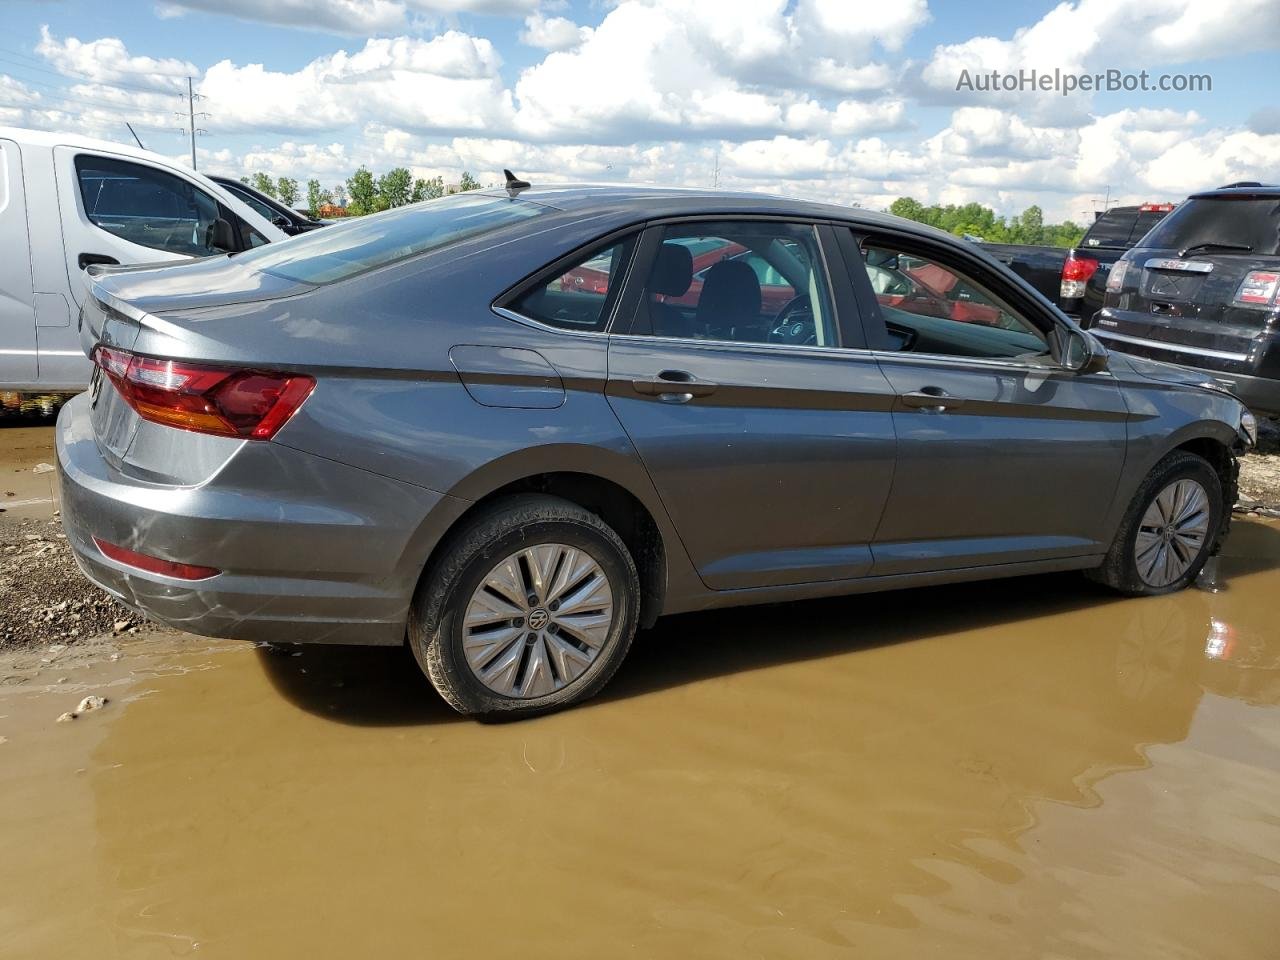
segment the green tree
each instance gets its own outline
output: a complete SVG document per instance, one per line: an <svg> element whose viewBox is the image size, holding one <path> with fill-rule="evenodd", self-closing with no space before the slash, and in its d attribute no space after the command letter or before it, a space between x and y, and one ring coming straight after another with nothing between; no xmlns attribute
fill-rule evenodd
<svg viewBox="0 0 1280 960"><path fill-rule="evenodd" d="M280 177L277 181L276 188L276 196L283 203L291 208L297 201L299 197L299 186L296 179L284 177Z"/></svg>
<svg viewBox="0 0 1280 960"><path fill-rule="evenodd" d="M444 193L444 186L442 176L428 179L419 178L415 180L413 188L411 202L418 202L441 197Z"/></svg>
<svg viewBox="0 0 1280 960"><path fill-rule="evenodd" d="M459 184L458 192L463 192L480 189L483 185L477 180L467 171L463 171Z"/></svg>
<svg viewBox="0 0 1280 960"><path fill-rule="evenodd" d="M355 216L361 216L375 212L378 208L378 194L377 185L372 173L362 165L346 182L346 188L350 199L346 206L349 214Z"/></svg>
<svg viewBox="0 0 1280 960"><path fill-rule="evenodd" d="M308 214L313 218L319 217L319 207L332 202L331 192L322 188L318 179L308 179L307 190L307 206Z"/></svg>
<svg viewBox="0 0 1280 960"><path fill-rule="evenodd" d="M937 227L958 236L967 234L978 236L989 242L1063 246L1075 246L1083 235L1083 229L1070 220L1059 224L1044 224L1042 208L1033 205L1017 216L1008 219L997 216L991 208L975 203L960 205L924 205L910 197L894 199L887 210L892 214Z"/></svg>
<svg viewBox="0 0 1280 960"><path fill-rule="evenodd" d="M398 207L410 203L412 199L413 179L409 170L402 167L397 167L378 178L377 188L380 198L385 201L388 207Z"/></svg>
<svg viewBox="0 0 1280 960"><path fill-rule="evenodd" d="M253 188L266 195L272 197L276 197L276 186L268 174L261 172L257 172L252 175L250 183Z"/></svg>
<svg viewBox="0 0 1280 960"><path fill-rule="evenodd" d="M1014 234L1018 237L1018 242L1026 244L1040 244L1044 242L1045 236L1045 226L1043 220L1043 211L1039 206L1031 205L1018 218L1013 230Z"/></svg>
<svg viewBox="0 0 1280 960"><path fill-rule="evenodd" d="M910 197L901 197L896 199L889 205L888 212L896 216L916 222L924 222L924 205Z"/></svg>

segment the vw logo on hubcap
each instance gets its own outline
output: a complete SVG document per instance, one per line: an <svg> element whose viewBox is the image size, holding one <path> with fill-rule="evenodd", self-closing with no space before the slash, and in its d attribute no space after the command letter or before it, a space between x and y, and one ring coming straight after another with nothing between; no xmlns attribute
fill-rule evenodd
<svg viewBox="0 0 1280 960"><path fill-rule="evenodd" d="M528 626L534 630L540 630L546 627L550 620L550 615L544 608L536 608L528 615Z"/></svg>

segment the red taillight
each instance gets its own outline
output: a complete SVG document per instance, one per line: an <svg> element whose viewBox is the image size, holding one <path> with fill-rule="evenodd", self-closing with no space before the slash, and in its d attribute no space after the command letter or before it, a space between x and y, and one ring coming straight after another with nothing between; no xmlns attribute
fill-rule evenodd
<svg viewBox="0 0 1280 960"><path fill-rule="evenodd" d="M1064 263L1061 276L1060 295L1061 299L1078 299L1083 298L1088 280L1096 273L1099 267L1099 261L1088 257L1084 257L1072 252L1067 258Z"/></svg>
<svg viewBox="0 0 1280 960"><path fill-rule="evenodd" d="M1269 271L1251 271L1246 276L1238 288L1234 298L1234 303L1250 306L1268 306L1280 298L1280 273Z"/></svg>
<svg viewBox="0 0 1280 960"><path fill-rule="evenodd" d="M1077 281L1086 282L1095 274L1099 267L1099 260L1072 254L1066 259L1062 270L1061 279L1065 281Z"/></svg>
<svg viewBox="0 0 1280 960"><path fill-rule="evenodd" d="M200 580L212 577L222 572L215 568L171 561L139 553L94 537L94 542L103 555L117 562L145 571L173 578L187 580Z"/></svg>
<svg viewBox="0 0 1280 960"><path fill-rule="evenodd" d="M1169 202L1161 203L1149 203L1142 204L1139 208L1140 212L1170 212L1174 209L1175 205Z"/></svg>
<svg viewBox="0 0 1280 960"><path fill-rule="evenodd" d="M136 412L145 420L191 431L247 439L270 439L292 416L315 387L314 379L306 375L229 369L135 355L125 351L100 345L93 351L93 359Z"/></svg>

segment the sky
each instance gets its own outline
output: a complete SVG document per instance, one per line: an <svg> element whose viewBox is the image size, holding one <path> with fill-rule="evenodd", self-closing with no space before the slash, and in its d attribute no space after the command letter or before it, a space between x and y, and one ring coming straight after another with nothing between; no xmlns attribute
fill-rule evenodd
<svg viewBox="0 0 1280 960"><path fill-rule="evenodd" d="M397 166L455 183L464 169L488 184L507 166L531 181L637 182L758 191L882 208L901 195L932 203L981 203L1009 216L1038 203L1049 220L1090 221L1106 202L1170 201L1232 180L1280 180L1280 2L1270 0L1088 0L966 3L953 0L116 0L0 0L0 124L72 131L131 143L130 122L148 149L190 162L185 123L187 77L201 96L197 163L202 172L315 178L330 187L363 165L378 173ZM989 91L973 80L980 74L1034 70L1044 73L1149 72L1151 84L1164 75L1209 75L1211 91Z"/></svg>

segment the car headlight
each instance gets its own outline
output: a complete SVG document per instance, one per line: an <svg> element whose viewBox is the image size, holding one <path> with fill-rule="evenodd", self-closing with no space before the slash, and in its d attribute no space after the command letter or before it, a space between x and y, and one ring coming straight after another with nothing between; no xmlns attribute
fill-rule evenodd
<svg viewBox="0 0 1280 960"><path fill-rule="evenodd" d="M1247 409L1242 412L1240 423L1240 431L1246 438L1251 447L1256 446L1258 437L1258 426L1256 417Z"/></svg>

